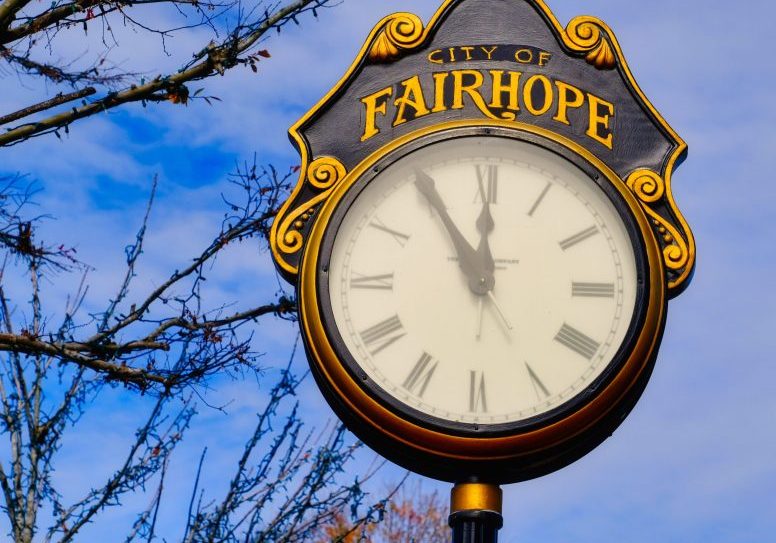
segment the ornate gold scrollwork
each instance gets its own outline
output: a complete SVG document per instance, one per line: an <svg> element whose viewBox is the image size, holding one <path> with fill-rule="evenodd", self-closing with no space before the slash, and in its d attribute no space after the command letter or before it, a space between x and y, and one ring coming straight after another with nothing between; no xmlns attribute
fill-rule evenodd
<svg viewBox="0 0 776 543"><path fill-rule="evenodd" d="M302 231L315 212L318 205L326 200L333 190L346 175L347 171L345 167L337 158L326 156L314 160L307 169L304 182L320 193L287 213L281 220L271 240L277 261L289 272L294 274L298 271L296 267L288 264L283 255L292 255L300 251L304 245L304 236Z"/></svg>
<svg viewBox="0 0 776 543"><path fill-rule="evenodd" d="M663 259L667 269L677 273L678 277L668 282L669 290L677 289L687 278L693 267L694 251L693 240L687 229L687 238L669 221L654 210L653 206L665 198L670 208L677 217L681 224L685 224L671 197L670 190L662 177L651 170L642 169L634 172L628 176L626 183L639 200L653 225L659 242L663 248Z"/></svg>
<svg viewBox="0 0 776 543"><path fill-rule="evenodd" d="M601 22L594 18L585 16L580 16L571 20L565 30L566 44L574 51L586 53L586 61L600 70L613 69L616 65L616 57L606 31Z"/></svg>
<svg viewBox="0 0 776 543"><path fill-rule="evenodd" d="M418 16L408 13L397 13L389 18L377 36L369 53L369 60L376 63L385 63L393 61L404 53L420 45L424 38L423 25L422 21Z"/></svg>

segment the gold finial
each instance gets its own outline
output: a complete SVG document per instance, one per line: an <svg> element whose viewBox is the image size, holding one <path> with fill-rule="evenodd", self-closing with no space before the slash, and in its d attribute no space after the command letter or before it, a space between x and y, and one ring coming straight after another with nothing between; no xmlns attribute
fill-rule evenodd
<svg viewBox="0 0 776 543"><path fill-rule="evenodd" d="M585 58L588 63L601 70L613 69L616 65L616 58L604 27L600 21L591 17L581 16L570 20L565 32L567 38L566 42L574 51L587 53Z"/></svg>
<svg viewBox="0 0 776 543"><path fill-rule="evenodd" d="M418 16L408 13L397 13L388 18L375 40L368 57L370 61L377 63L386 63L394 61L405 52L419 45L423 39L423 23Z"/></svg>

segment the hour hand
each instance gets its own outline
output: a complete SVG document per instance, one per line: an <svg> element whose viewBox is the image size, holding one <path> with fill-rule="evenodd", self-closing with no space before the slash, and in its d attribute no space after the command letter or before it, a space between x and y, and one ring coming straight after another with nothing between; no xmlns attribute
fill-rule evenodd
<svg viewBox="0 0 776 543"><path fill-rule="evenodd" d="M481 235L477 253L479 256L481 265L488 276L492 276L495 270L495 262L489 244L489 235L495 229L495 224L490 209L490 203L483 184L481 176L478 180L479 187L483 202L483 208L476 222L476 226Z"/></svg>

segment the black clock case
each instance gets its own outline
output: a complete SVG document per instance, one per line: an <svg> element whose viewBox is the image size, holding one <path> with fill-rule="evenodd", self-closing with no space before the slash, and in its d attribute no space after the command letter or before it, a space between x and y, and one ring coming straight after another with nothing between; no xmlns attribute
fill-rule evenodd
<svg viewBox="0 0 776 543"><path fill-rule="evenodd" d="M487 448L487 438L512 435L549 426L585 405L613 379L630 354L643 326L650 297L648 276L649 272L643 238L627 206L618 193L592 164L560 144L538 135L499 127L481 127L453 128L418 138L381 158L343 197L333 215L323 239L317 271L319 308L329 341L345 368L369 395L389 410L423 427L451 435L483 439L483 448ZM433 417L402 404L386 393L363 372L353 358L333 323L334 317L329 303L328 280L329 258L337 229L349 207L369 181L390 164L420 148L445 139L470 136L493 136L518 139L536 145L560 155L582 169L608 196L622 218L633 244L638 276L636 310L625 340L611 364L586 390L552 411L518 423L483 425L451 422ZM610 436L629 414L642 394L653 369L664 327L666 307L664 303L655 346L640 375L625 395L601 418L591 426L553 447L515 457L480 461L429 454L400 442L386 439L385 435L353 412L342 400L315 363L310 364L315 379L330 406L351 431L366 444L393 462L409 470L437 479L452 482L475 481L505 484L527 480L551 473L572 463L588 453ZM303 334L308 359L313 360L309 339Z"/></svg>

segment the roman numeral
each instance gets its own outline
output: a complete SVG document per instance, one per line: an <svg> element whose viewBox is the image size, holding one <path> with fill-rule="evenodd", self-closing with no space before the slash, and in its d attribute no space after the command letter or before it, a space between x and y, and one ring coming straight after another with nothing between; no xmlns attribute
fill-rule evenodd
<svg viewBox="0 0 776 543"><path fill-rule="evenodd" d="M592 226L560 242L560 246L564 251L596 235L599 231L597 226Z"/></svg>
<svg viewBox="0 0 776 543"><path fill-rule="evenodd" d="M582 283L572 282L572 297L579 297L608 298L614 298L615 292L615 287L614 283L590 283L580 282Z"/></svg>
<svg viewBox="0 0 776 543"><path fill-rule="evenodd" d="M547 182L547 183L528 213L528 216L532 217L543 201L547 195L552 186L551 182Z"/></svg>
<svg viewBox="0 0 776 543"><path fill-rule="evenodd" d="M530 379L538 400L542 400L542 397L546 398L550 396L550 393L546 387L528 363L526 361L525 365L529 375Z"/></svg>
<svg viewBox="0 0 776 543"><path fill-rule="evenodd" d="M569 325L564 323L561 329L554 339L565 346L589 360L591 360L600 346L599 343Z"/></svg>
<svg viewBox="0 0 776 543"><path fill-rule="evenodd" d="M405 246L407 242L410 238L410 236L387 227L381 220L375 217L369 225L371 227L390 235L396 242L403 247Z"/></svg>
<svg viewBox="0 0 776 543"><path fill-rule="evenodd" d="M485 390L485 385L484 372L480 371L470 371L470 394L469 411L475 413L487 413L487 406Z"/></svg>
<svg viewBox="0 0 776 543"><path fill-rule="evenodd" d="M403 387L410 392L415 394L419 397L422 397L438 364L438 361L434 361L431 356L424 352L403 384Z"/></svg>
<svg viewBox="0 0 776 543"><path fill-rule="evenodd" d="M401 338L406 334L400 321L398 316L393 316L361 332L360 335L363 342L367 347L372 355L375 355L383 350Z"/></svg>
<svg viewBox="0 0 776 543"><path fill-rule="evenodd" d="M393 290L394 273L372 276L366 276L353 272L353 275L358 275L358 277L351 277L350 285L352 289L389 290Z"/></svg>
<svg viewBox="0 0 776 543"><path fill-rule="evenodd" d="M489 165L485 166L475 165L478 182L478 191L475 200L485 203L493 204L497 204L498 196L498 165Z"/></svg>

